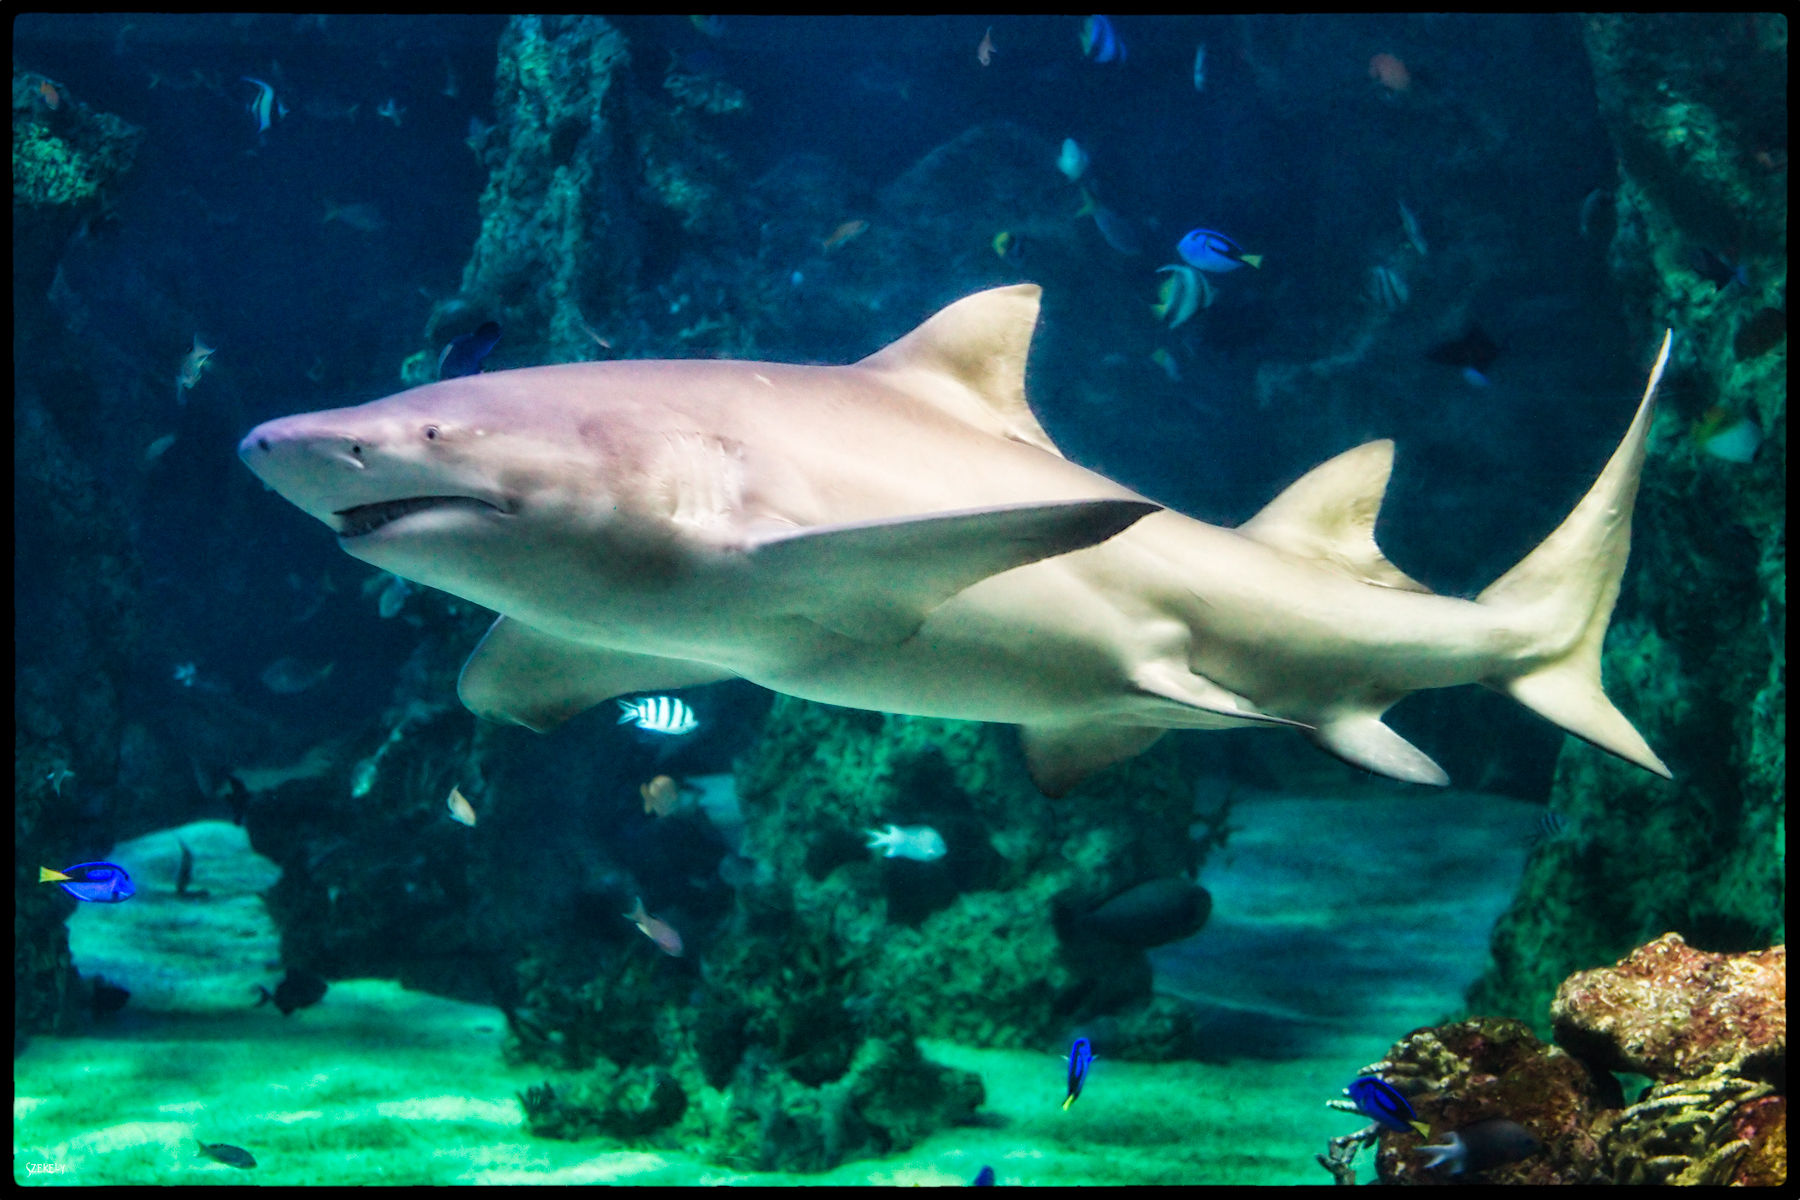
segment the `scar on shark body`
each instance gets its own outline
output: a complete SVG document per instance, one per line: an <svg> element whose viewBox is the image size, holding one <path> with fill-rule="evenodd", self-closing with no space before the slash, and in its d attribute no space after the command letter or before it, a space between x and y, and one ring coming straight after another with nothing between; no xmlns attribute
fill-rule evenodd
<svg viewBox="0 0 1800 1200"><path fill-rule="evenodd" d="M593 362L498 371L436 382L356 407L279 418L249 432L239 454L272 489L331 528L351 556L501 613L462 671L459 696L479 716L545 731L614 696L735 678L840 707L1018 724L1031 777L1047 795L1062 795L1094 772L1143 751L1168 729L1291 726L1346 762L1398 780L1446 785L1443 769L1380 720L1386 709L1415 690L1479 683L1503 692L1567 731L1665 778L1670 772L1601 689L1600 649L1628 557L1632 511L1658 386L1669 356L1667 335L1634 420L1588 493L1543 543L1472 601L1432 594L1384 558L1372 535L1394 456L1389 439L1351 448L1308 472L1247 523L1230 530L1182 516L1064 458L1024 397L1024 366L1038 316L1039 288L1022 284L969 295L865 360L837 368L713 360Z"/></svg>

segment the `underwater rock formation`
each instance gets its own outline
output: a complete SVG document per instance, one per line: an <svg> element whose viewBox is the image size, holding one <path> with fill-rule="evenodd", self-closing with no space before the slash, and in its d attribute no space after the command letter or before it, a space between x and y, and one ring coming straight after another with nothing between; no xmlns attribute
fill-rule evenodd
<svg viewBox="0 0 1800 1200"><path fill-rule="evenodd" d="M1586 1060L1612 1071L1637 1073L1661 1080L1695 1078L1730 1064L1739 1075L1774 1080L1785 1079L1785 946L1754 954L1710 954L1689 948L1678 934L1668 934L1638 949L1615 966L1576 973L1561 984L1551 1010L1558 1042Z"/></svg>
<svg viewBox="0 0 1800 1200"><path fill-rule="evenodd" d="M1481 1016L1412 1033L1361 1074L1380 1076L1406 1097L1429 1134L1374 1126L1332 1142L1332 1153L1319 1159L1342 1182L1354 1182L1355 1148L1378 1141L1377 1169L1383 1183L1437 1184L1460 1174L1464 1182L1494 1183L1779 1185L1785 1182L1785 947L1756 954L1716 955L1694 951L1672 933L1641 947L1612 967L1577 973L1563 982L1556 1000L1557 1045L1543 1044L1520 1020ZM1487 1148L1492 1165L1456 1172L1456 1160L1429 1151L1449 1145L1453 1132L1477 1151ZM1516 1138L1482 1147L1483 1135L1499 1120L1516 1124ZM1616 1072L1651 1076L1641 1095L1627 1098Z"/></svg>
<svg viewBox="0 0 1800 1200"><path fill-rule="evenodd" d="M56 888L39 887L33 866L76 862L103 837L92 825L107 818L107 789L118 774L123 721L119 696L140 636L134 610L142 573L125 514L74 448L86 441L99 417L93 377L72 351L48 298L64 245L83 222L101 220L131 168L144 132L111 114L96 112L56 82L15 67L12 78L14 367L15 625L15 1048L30 1034L55 1029L79 1004L63 921L74 904Z"/></svg>
<svg viewBox="0 0 1800 1200"><path fill-rule="evenodd" d="M159 831L114 846L107 859L127 869L137 889L131 901L117 905L82 905L69 920L70 950L76 967L86 979L98 976L128 991L132 1010L159 1012L218 1013L243 1011L256 1003L258 986L274 987L280 973L281 940L260 895L277 881L281 869L251 849L245 829L222 821L203 821ZM178 888L184 847L190 852L192 880Z"/></svg>
<svg viewBox="0 0 1800 1200"><path fill-rule="evenodd" d="M1494 967L1469 992L1472 1010L1518 1014L1543 1027L1556 983L1572 971L1615 960L1632 946L1671 929L1707 951L1757 950L1784 939L1785 687L1785 330L1764 314L1786 308L1786 23L1778 16L1750 14L1602 14L1583 17L1602 113L1621 159L1611 263L1625 293L1638 344L1651 345L1665 324L1677 332L1667 411L1659 417L1637 503L1633 557L1603 657L1607 686L1673 768L1674 783L1651 779L1570 738L1561 753L1551 803L1580 833L1545 845L1532 857L1516 899L1493 935ZM1701 434L1721 421L1752 420L1764 437L1751 462L1729 462L1704 451ZM1700 269L1728 254L1739 274L1709 278Z"/></svg>

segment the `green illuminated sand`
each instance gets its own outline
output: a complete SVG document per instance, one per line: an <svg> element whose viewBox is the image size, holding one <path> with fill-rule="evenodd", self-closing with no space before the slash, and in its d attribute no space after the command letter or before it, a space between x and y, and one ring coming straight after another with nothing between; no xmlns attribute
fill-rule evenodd
<svg viewBox="0 0 1800 1200"><path fill-rule="evenodd" d="M1226 1062L1148 1065L1099 1059L1081 1100L1064 1113L1061 1056L924 1043L928 1057L981 1073L988 1095L983 1126L944 1132L892 1160L856 1161L817 1177L736 1173L684 1155L530 1138L514 1093L547 1077L543 1068L506 1068L500 1058L505 1023L496 1010L409 992L382 981L337 982L321 1005L284 1018L268 1007L208 1018L123 1014L94 1037L36 1040L15 1064L14 1171L18 1183L406 1184L411 1183L646 1183L964 1184L986 1163L1004 1184L1319 1184L1328 1180L1312 1156L1358 1122L1322 1107L1354 1073L1411 1028L1459 1010L1461 988L1482 969L1487 933L1518 875L1529 806L1478 797L1378 790L1347 800L1266 799L1239 806L1230 850L1210 861L1202 879L1216 896L1214 924L1190 945L1158 952L1159 985L1202 1004ZM248 1148L260 1165L248 1173L194 1155L193 1138Z"/></svg>

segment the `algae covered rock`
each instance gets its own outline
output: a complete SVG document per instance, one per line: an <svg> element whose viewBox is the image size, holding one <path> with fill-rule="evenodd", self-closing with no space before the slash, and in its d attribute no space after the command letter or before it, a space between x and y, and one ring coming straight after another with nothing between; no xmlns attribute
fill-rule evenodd
<svg viewBox="0 0 1800 1200"><path fill-rule="evenodd" d="M1636 1073L1663 1080L1697 1078L1732 1063L1740 1074L1778 1079L1785 1074L1785 946L1754 954L1711 954L1691 949L1678 934L1668 934L1640 948L1613 967L1580 972L1564 980L1551 1009L1558 1042L1608 1070Z"/></svg>

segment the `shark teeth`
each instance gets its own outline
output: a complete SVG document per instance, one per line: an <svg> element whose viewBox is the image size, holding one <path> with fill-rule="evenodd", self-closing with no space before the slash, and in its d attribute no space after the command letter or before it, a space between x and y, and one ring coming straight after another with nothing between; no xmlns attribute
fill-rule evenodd
<svg viewBox="0 0 1800 1200"><path fill-rule="evenodd" d="M343 522L338 535L345 538L360 537L412 513L439 506L473 506L499 511L495 506L471 497L461 496L423 496L357 506L334 513Z"/></svg>

